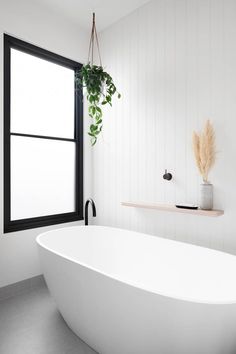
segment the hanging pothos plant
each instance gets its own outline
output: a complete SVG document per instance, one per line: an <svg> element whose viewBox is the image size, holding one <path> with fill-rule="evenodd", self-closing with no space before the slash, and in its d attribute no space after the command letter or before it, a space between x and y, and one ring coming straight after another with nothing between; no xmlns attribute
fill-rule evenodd
<svg viewBox="0 0 236 354"><path fill-rule="evenodd" d="M95 14L93 14L93 21L91 37L90 41L88 59L88 63L84 65L81 70L76 73L76 84L77 88L86 87L86 95L88 103L88 111L89 115L93 121L90 126L90 130L88 133L91 137L91 142L93 146L97 141L98 136L102 129L103 124L102 113L102 106L108 104L112 107L112 99L114 94L117 94L118 98L122 96L118 93L115 85L112 78L104 69L102 65L96 28L95 21ZM95 39L97 46L100 62L99 66L93 64L94 48Z"/></svg>

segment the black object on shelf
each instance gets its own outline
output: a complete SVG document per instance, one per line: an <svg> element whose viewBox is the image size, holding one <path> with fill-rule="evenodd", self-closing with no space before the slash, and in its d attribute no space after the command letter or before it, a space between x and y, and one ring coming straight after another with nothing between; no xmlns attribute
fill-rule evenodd
<svg viewBox="0 0 236 354"><path fill-rule="evenodd" d="M178 208L186 209L197 210L198 208L198 206L197 205L185 204L186 205L182 204L177 204L179 205L174 205Z"/></svg>

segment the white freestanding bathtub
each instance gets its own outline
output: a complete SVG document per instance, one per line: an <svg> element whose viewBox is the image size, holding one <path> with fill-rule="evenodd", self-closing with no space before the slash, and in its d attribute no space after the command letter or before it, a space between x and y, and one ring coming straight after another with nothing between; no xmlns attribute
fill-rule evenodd
<svg viewBox="0 0 236 354"><path fill-rule="evenodd" d="M42 266L48 287L64 319L73 331L100 354L236 354L236 257L220 252L174 241L114 228L93 226L64 228L42 234L37 239Z"/></svg>

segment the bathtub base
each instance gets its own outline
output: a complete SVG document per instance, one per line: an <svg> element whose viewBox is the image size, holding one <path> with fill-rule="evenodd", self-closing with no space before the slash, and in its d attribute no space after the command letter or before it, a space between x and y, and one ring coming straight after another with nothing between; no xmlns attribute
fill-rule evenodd
<svg viewBox="0 0 236 354"><path fill-rule="evenodd" d="M69 261L40 247L40 252L45 278L49 289L54 298L61 313L70 328L82 339L100 354L236 354L236 304L225 305L201 304L170 298L142 290L103 275L78 264Z"/></svg>

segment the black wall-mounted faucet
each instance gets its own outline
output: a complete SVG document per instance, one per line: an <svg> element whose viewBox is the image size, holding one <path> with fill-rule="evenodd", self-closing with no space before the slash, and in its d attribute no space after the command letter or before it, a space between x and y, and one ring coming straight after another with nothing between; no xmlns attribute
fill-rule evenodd
<svg viewBox="0 0 236 354"><path fill-rule="evenodd" d="M163 175L163 179L170 181L172 178L172 174L167 172L167 169L165 169L165 174Z"/></svg>
<svg viewBox="0 0 236 354"><path fill-rule="evenodd" d="M91 198L87 200L85 204L85 225L88 225L88 209L90 203L92 207L92 211L93 217L96 217L96 207L94 202L93 199L92 200Z"/></svg>

